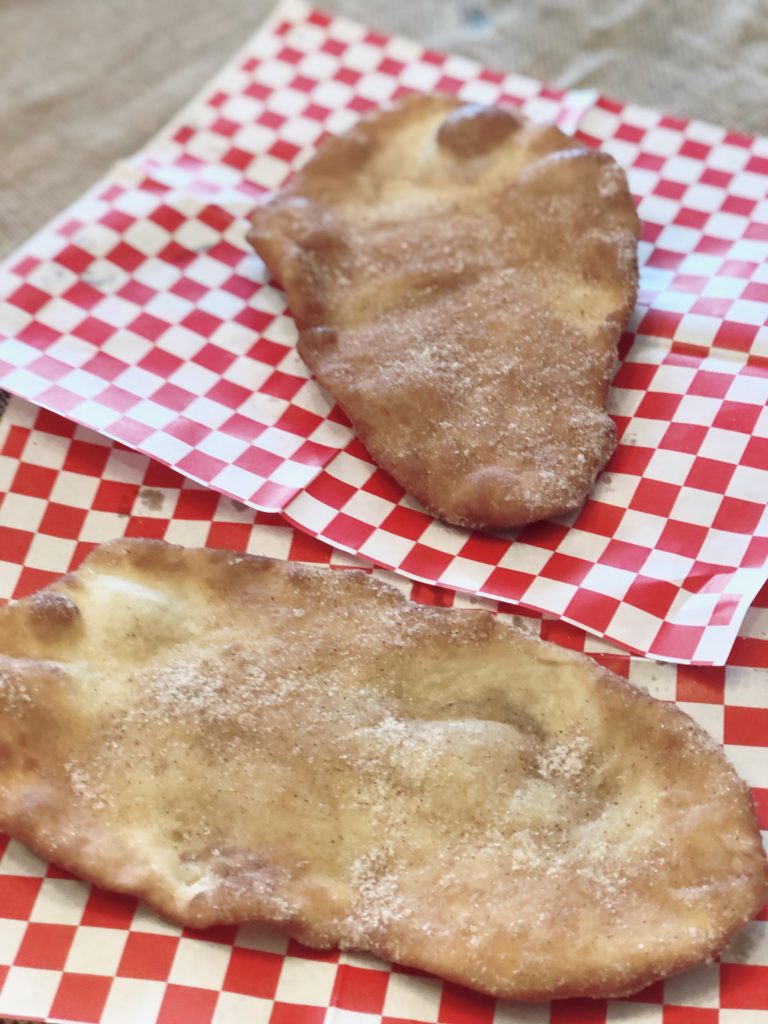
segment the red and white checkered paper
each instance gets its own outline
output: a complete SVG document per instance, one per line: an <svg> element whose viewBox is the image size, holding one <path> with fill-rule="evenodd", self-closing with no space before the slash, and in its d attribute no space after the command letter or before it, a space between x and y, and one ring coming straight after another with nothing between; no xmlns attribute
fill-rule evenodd
<svg viewBox="0 0 768 1024"><path fill-rule="evenodd" d="M768 141L607 101L587 92L557 93L526 77L494 74L463 58L440 55L289 0L201 96L137 156L117 166L105 180L5 263L0 288L0 385L106 434L254 508L281 512L300 529L410 577L544 610L632 649L671 661L723 664L748 606L768 575L768 328L764 327L768 294ZM535 120L552 121L613 153L628 171L645 226L641 248L642 292L610 398L621 444L580 512L498 538L447 527L424 513L372 461L310 376L294 350L295 329L282 297L244 241L245 217L262 192L279 186L325 133L343 131L361 113L409 90L443 90L473 101L515 103Z"/></svg>
<svg viewBox="0 0 768 1024"><path fill-rule="evenodd" d="M107 1024L517 1024L768 1024L768 909L740 935L720 961L655 985L631 1000L562 1002L531 1007L495 1001L417 972L391 967L368 956L308 951L275 930L255 927L216 928L201 934L168 926L131 899L104 893L38 860L19 844L0 836L0 1014ZM60 417L13 398L0 433L0 599L24 596L77 565L95 543L118 536L150 536L188 545L222 547L338 566L366 564L289 527L279 515L256 513L138 453ZM660 664L630 655L557 619L528 615L517 620L546 638L583 651L664 699L674 700L722 742L741 775L753 786L762 829L768 829L768 586L746 617L726 668ZM420 602L469 607L482 603L510 615L514 609L375 570Z"/></svg>

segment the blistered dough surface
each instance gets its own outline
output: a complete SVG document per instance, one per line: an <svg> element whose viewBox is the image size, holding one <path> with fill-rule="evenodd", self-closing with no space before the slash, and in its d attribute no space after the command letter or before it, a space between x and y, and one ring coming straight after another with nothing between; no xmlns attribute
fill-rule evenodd
<svg viewBox="0 0 768 1024"><path fill-rule="evenodd" d="M361 948L495 994L521 998L626 993L714 954L756 910L765 894L765 864L749 793L713 742L684 714L637 691L589 660L525 635L487 613L421 607L360 572L309 568L215 551L185 550L153 542L119 541L96 550L77 575L0 612L0 827L54 861L102 886L138 895L167 918L191 926L258 920L275 923L308 945Z"/></svg>
<svg viewBox="0 0 768 1024"><path fill-rule="evenodd" d="M604 407L620 335L634 304L637 285L636 245L639 223L624 174L611 157L582 145L553 127L535 126L510 110L463 105L449 96L415 96L364 119L346 135L328 140L287 186L254 211L249 239L283 288L299 329L299 352L320 381L344 409L374 459L438 517L463 526L504 529L577 508L615 447L615 428Z"/></svg>

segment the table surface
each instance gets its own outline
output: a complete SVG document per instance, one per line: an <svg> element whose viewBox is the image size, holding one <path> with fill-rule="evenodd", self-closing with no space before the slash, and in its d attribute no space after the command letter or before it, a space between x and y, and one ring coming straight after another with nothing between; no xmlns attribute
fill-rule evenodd
<svg viewBox="0 0 768 1024"><path fill-rule="evenodd" d="M8 253L106 171L115 160L139 148L195 92L258 26L273 5L272 0L179 0L105 0L97 4L90 0L0 0L0 257ZM731 5L705 0L679 0L674 4L659 4L652 0L620 0L608 6L589 0L468 0L444 5L435 0L390 0L385 6L369 0L328 0L324 6L386 31L414 37L437 49L463 53L494 67L538 77L560 88L595 87L609 95L752 133L768 134L768 21L763 0L738 0Z"/></svg>
<svg viewBox="0 0 768 1024"><path fill-rule="evenodd" d="M134 0L0 0L0 256L8 252L104 173L115 160L139 148L263 21L275 0ZM461 0L447 5L435 0L325 0L326 6L386 31L414 37L437 49L464 53L492 67L538 77L557 87L597 87L605 94L753 133L768 133L768 18L764 0L680 0L670 5L650 0L618 0L610 4L593 4L591 0Z"/></svg>

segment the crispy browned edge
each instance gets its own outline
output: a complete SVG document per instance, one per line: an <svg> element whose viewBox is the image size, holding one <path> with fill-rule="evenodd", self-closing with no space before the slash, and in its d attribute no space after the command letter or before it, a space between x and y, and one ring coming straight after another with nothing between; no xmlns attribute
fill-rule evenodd
<svg viewBox="0 0 768 1024"><path fill-rule="evenodd" d="M258 223L259 207L253 213L247 239L290 300L289 309L296 323L298 335L297 351L321 386L328 391L353 425L355 432L377 465L389 472L367 422L352 413L342 400L335 396L333 386L325 372L321 352L327 340L326 335L336 329L323 323L318 304L300 283L283 279L286 263L281 243L276 241L271 230L264 231ZM482 531L506 531L534 522L567 514L580 506L589 494L598 476L613 454L617 444L617 434L614 421L607 412L607 396L618 361L619 343L636 303L639 286L639 271L636 247L627 281L628 297L617 320L610 327L614 335L614 368L602 381L601 403L611 428L591 481L575 500L559 505L542 505L531 512L522 513L511 523L509 515L500 516L487 503L483 514L475 518L464 516L447 516L443 510L432 502L428 493L420 487L418 478L409 481L406 490L434 517L460 527ZM350 129L338 136L328 135L322 139L311 159L275 193L275 197L302 195L316 178L325 176L328 162L347 163L353 169L366 156L376 139L376 128L383 115L394 120L407 115L410 107L428 101L441 105L448 111L467 105L456 97L445 94L426 94L415 93L385 104L363 115ZM636 237L640 235L641 225L627 185L627 197L636 217ZM560 132L570 148L586 145ZM525 123L527 119L513 108L502 107ZM617 162L604 151L594 150L599 156L613 163Z"/></svg>
<svg viewBox="0 0 768 1024"><path fill-rule="evenodd" d="M82 567L98 563L104 558L126 556L136 567L168 572L182 571L202 559L211 559L220 573L237 564L239 570L259 575L268 571L286 572L303 578L341 572L346 581L383 591L402 605L409 600L396 588L373 578L364 570L342 567L338 569L325 568L219 549L187 548L158 540L124 538L99 545L82 563ZM243 919L231 915L204 920L194 913L187 916L170 913L152 898L151 891L139 886L105 884L96 873L81 870L75 858L59 855L59 846L28 829L9 827L0 812L0 827L39 856L98 888L136 898L163 919L187 929L201 930L218 925L254 923L272 926L308 947L306 932L266 917ZM753 910L731 928L704 956L681 957L670 970L647 971L620 988L596 985L564 985L554 991L509 992L478 988L474 990L500 999L509 998L517 1002L546 1002L553 999L580 998L609 999L629 996L656 982L715 958L727 947L733 938L759 911L768 898L768 858L763 851L763 881L761 889L756 888ZM41 601L39 596L77 590L81 583L76 569L34 594L0 608L0 617L36 605L34 613L38 623L47 621L53 630L62 626L62 616L57 602ZM596 686L632 691L634 698L654 706L661 704L689 728L691 724L699 735L706 736L702 728L687 714L674 704L660 701L582 653L569 651L575 661L587 663L592 667ZM725 766L738 786L746 815L759 835L756 810L750 787L738 775L719 745L712 739L711 744L719 750ZM472 609L470 613L492 619L513 632L521 632L485 609ZM466 987L466 981L447 973L438 977ZM523 635L534 644L557 646L534 636ZM457 609L427 606L441 614L455 614ZM332 949L335 945L312 943L311 948ZM385 949L375 954L396 963ZM403 965L425 970L433 977L433 972L417 963ZM220 580L221 588L226 591L226 580ZM205 583L215 584L215 578Z"/></svg>

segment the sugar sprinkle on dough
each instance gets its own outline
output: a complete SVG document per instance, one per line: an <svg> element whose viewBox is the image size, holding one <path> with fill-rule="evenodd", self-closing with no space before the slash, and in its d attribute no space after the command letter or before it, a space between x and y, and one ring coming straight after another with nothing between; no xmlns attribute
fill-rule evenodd
<svg viewBox="0 0 768 1024"><path fill-rule="evenodd" d="M328 139L287 185L254 210L249 239L283 289L299 330L298 351L320 382L343 407L374 460L435 515L453 524L484 529L504 529L572 510L582 502L615 446L616 432L605 406L619 338L636 299L639 222L623 172L607 154L590 149L551 126L534 126L513 110L462 104L452 96L419 96L372 113L343 136Z"/></svg>
<svg viewBox="0 0 768 1024"><path fill-rule="evenodd" d="M104 887L136 895L171 920L193 927L248 921L275 923L309 946L363 949L493 994L523 999L626 994L714 955L758 909L766 894L766 865L749 792L711 739L680 710L650 698L586 658L531 637L487 613L418 606L362 572L311 568L241 555L125 540L98 547L76 574L0 612L0 827L47 858Z"/></svg>

